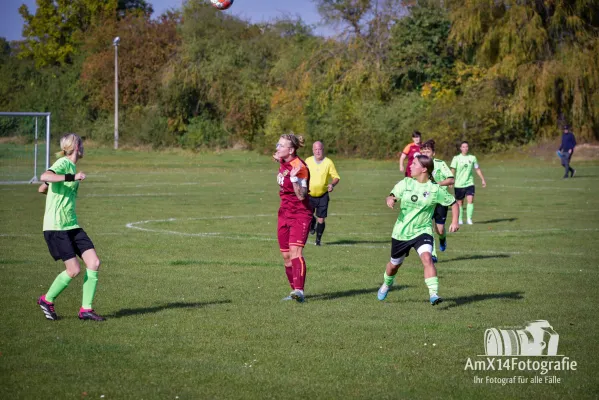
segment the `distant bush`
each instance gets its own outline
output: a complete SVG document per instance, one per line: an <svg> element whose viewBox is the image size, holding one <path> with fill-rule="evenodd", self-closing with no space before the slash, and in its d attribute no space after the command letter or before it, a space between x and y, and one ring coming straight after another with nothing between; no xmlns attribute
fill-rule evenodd
<svg viewBox="0 0 599 400"><path fill-rule="evenodd" d="M224 129L223 125L220 121L216 121L199 116L191 119L186 127L186 132L180 137L179 142L182 147L192 149L208 148L209 149L224 148L231 145L228 132Z"/></svg>

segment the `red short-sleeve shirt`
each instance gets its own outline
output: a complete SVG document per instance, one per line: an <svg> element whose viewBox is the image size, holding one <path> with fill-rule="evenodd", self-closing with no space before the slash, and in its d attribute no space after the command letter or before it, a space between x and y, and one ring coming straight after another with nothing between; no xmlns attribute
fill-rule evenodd
<svg viewBox="0 0 599 400"><path fill-rule="evenodd" d="M407 155L407 165L405 169L405 176L407 177L411 177L411 172L410 167L412 163L415 156L420 154L420 145L413 143L409 143L404 149L402 153L406 155Z"/></svg>
<svg viewBox="0 0 599 400"><path fill-rule="evenodd" d="M296 175L299 180L300 185L303 187L309 188L310 173L308 168L304 161L298 157L296 157L288 162L281 161L277 181L280 187L279 193L281 200L280 209L292 214L296 213L303 214L312 214L312 209L309 202L309 195L303 200L299 200L296 195L291 181L290 180L290 171L298 166L300 167L300 171Z"/></svg>

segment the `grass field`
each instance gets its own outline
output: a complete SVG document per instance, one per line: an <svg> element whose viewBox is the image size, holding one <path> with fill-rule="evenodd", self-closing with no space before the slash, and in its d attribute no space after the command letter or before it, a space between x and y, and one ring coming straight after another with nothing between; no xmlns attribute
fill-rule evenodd
<svg viewBox="0 0 599 400"><path fill-rule="evenodd" d="M18 139L25 140L25 138L0 138L0 183L17 182L29 182L34 176L39 177L44 172L45 168L46 153L45 142L38 143L37 160L37 165L35 165L36 156L34 143L19 143Z"/></svg>
<svg viewBox="0 0 599 400"><path fill-rule="evenodd" d="M77 167L89 175L79 188L78 219L95 244L103 264L94 308L108 319L104 323L80 322L75 315L80 305L82 277L76 278L55 303L61 321L47 322L35 302L64 267L50 258L41 231L45 198L31 185L0 185L0 398L125 399L274 398L278 399L399 398L412 399L599 398L599 338L597 318L599 246L599 162L577 164L577 178L563 181L559 164L535 161L481 162L489 187L477 187L474 223L449 236L449 247L438 263L441 294L447 301L431 308L419 261L413 252L400 270L397 285L384 303L375 298L390 251L390 234L398 212L385 208L384 199L399 177L395 161L334 160L343 179L332 196L323 247L308 246L305 251L308 268L306 304L279 302L289 291L276 240L277 166L266 157L242 152L207 154L113 152L91 149ZM559 353L577 362L576 371L474 371L465 369L467 360L485 360L484 335L486 328L522 328L528 320L547 319L559 335ZM527 383L485 383L488 378L525 377ZM535 376L557 376L561 383L530 383Z"/></svg>

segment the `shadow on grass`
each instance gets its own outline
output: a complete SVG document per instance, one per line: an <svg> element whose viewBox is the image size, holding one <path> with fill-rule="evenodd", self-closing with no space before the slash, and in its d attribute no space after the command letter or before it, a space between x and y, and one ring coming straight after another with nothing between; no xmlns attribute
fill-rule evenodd
<svg viewBox="0 0 599 400"><path fill-rule="evenodd" d="M441 304L440 309L443 310L448 310L457 307L477 302L489 300L499 299L520 300L524 299L523 292L505 292L503 293L499 293L477 294L468 296L464 296L452 298L444 298L444 302Z"/></svg>
<svg viewBox="0 0 599 400"><path fill-rule="evenodd" d="M226 304L231 303L231 300L217 300L219 301L203 302L191 302L187 303L183 302L168 303L163 305L151 307L135 308L128 308L122 309L112 314L105 316L111 318L118 318L144 314L154 313L162 311L167 309L188 308L202 308L208 306L222 304Z"/></svg>
<svg viewBox="0 0 599 400"><path fill-rule="evenodd" d="M476 221L477 224L489 224L503 222L513 222L519 219L517 218L497 218L499 219L494 219L483 221Z"/></svg>
<svg viewBox="0 0 599 400"><path fill-rule="evenodd" d="M325 245L328 246L343 245L364 244L390 244L390 239L386 239L384 240L340 240L329 242L322 243Z"/></svg>
<svg viewBox="0 0 599 400"><path fill-rule="evenodd" d="M311 295L306 295L306 300L331 300L339 298L350 297L365 294L370 294L378 292L379 286L374 288L364 289L358 289L345 291L326 293L317 294ZM389 291L401 290L411 287L407 285L400 285L398 286L392 286Z"/></svg>
<svg viewBox="0 0 599 400"><path fill-rule="evenodd" d="M512 257L508 254L496 254L494 255L478 255L462 256L450 259L445 259L447 260L442 259L437 262L438 263L448 263L456 261L473 260L493 259L498 258L507 258Z"/></svg>

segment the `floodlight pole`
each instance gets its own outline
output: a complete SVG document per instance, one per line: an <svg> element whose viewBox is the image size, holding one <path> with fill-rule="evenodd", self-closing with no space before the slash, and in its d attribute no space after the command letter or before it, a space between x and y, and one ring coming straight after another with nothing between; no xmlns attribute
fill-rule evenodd
<svg viewBox="0 0 599 400"><path fill-rule="evenodd" d="M114 124L114 150L118 149L119 132L118 129L118 102L119 98L118 93L118 46L120 41L119 37L114 39L113 43L115 51L115 101Z"/></svg>

